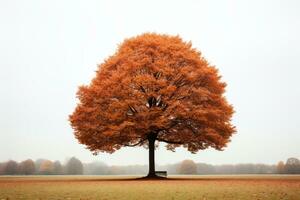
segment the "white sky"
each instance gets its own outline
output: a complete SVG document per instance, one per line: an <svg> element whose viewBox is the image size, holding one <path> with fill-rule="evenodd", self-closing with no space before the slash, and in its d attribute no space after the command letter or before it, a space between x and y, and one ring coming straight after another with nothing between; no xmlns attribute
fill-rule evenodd
<svg viewBox="0 0 300 200"><path fill-rule="evenodd" d="M224 81L228 83L226 96L236 109L233 122L237 127L237 133L224 151L207 150L194 154L180 148L174 153L166 150L162 143L156 155L156 162L160 164L179 162L184 159L192 159L196 162L205 162L214 164L251 162L258 163L276 163L289 157L300 157L300 136L299 132L300 114L300 2L296 0L234 1L193 0L177 1L173 0L155 1L112 1L74 1L0 0L0 161L14 159L18 161L29 158L35 159L39 158L58 159L63 161L66 157L75 156L85 162L99 160L111 164L148 164L148 151L141 148L125 148L113 154L102 154L94 156L75 140L67 119L76 106L75 94L79 85L86 84L94 77L97 65L114 52L124 38L150 31L159 33L178 34L185 40L192 40L193 46L201 51L208 61L219 68Z"/></svg>

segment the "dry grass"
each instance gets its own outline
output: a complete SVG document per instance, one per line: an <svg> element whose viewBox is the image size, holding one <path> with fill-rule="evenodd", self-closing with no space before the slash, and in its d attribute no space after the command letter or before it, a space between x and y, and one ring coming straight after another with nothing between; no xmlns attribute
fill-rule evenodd
<svg viewBox="0 0 300 200"><path fill-rule="evenodd" d="M252 200L283 199L300 200L300 176L254 176L250 175L248 176L173 176L168 180L133 180L134 177L124 176L34 176L24 177L8 176L0 177L0 200L3 199L98 199L103 200L114 199L129 200L133 199L144 200L153 199L176 200L195 199L199 200L210 199L222 199L226 200L231 199Z"/></svg>

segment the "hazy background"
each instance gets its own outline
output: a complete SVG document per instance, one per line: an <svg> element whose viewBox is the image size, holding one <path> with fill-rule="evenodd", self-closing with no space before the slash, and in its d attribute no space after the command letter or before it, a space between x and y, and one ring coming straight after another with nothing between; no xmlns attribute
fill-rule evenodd
<svg viewBox="0 0 300 200"><path fill-rule="evenodd" d="M274 163L292 157L300 157L300 136L299 132L300 116L300 46L300 2L296 0L282 1L271 0L267 1L211 1L188 0L180 1L128 1L74 1L0 0L0 161L14 159L18 161L30 158L35 159L43 157L53 160L62 160L73 155L85 162L100 160L110 164L148 164L148 151L141 148L125 148L112 154L101 154L95 157L82 145L78 144L74 137L68 121L68 115L72 113L76 105L75 94L79 85L86 84L94 77L97 65L114 52L124 38L150 31L175 35L179 34L186 41L192 40L193 46L201 51L208 61L219 68L224 81L228 83L226 96L236 109L233 122L237 127L238 133L232 137L232 141L224 151L206 150L193 155L184 149L178 149L175 153L165 150L163 142L157 152L156 160L158 164L172 163L187 159L215 164L251 162L256 163Z"/></svg>

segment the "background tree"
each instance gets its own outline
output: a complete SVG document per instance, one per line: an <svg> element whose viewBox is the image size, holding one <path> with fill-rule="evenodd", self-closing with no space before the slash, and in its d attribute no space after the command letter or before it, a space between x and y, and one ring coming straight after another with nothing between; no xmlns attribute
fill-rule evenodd
<svg viewBox="0 0 300 200"><path fill-rule="evenodd" d="M59 175L63 174L63 168L60 162L61 161L55 161L53 164L53 174Z"/></svg>
<svg viewBox="0 0 300 200"><path fill-rule="evenodd" d="M4 173L8 175L14 175L18 173L18 163L16 161L10 160L5 164L4 171Z"/></svg>
<svg viewBox="0 0 300 200"><path fill-rule="evenodd" d="M197 166L195 162L191 160L185 160L183 161L182 161L178 169L178 173L181 174L197 174Z"/></svg>
<svg viewBox="0 0 300 200"><path fill-rule="evenodd" d="M39 172L40 168L40 167L43 162L47 160L48 159L39 158L41 159L37 159L35 162L35 168L37 173L41 173Z"/></svg>
<svg viewBox="0 0 300 200"><path fill-rule="evenodd" d="M26 159L28 160L22 161L19 165L19 173L22 174L27 175L31 175L35 173L35 166L34 162L30 159Z"/></svg>
<svg viewBox="0 0 300 200"><path fill-rule="evenodd" d="M69 118L77 139L95 154L102 152L112 153L124 146L144 146L149 148L149 170L148 177L155 177L154 149L156 141L167 143L167 149L174 151L176 147L182 146L192 153L211 147L221 151L230 140L231 135L235 132L235 128L231 124L231 118L234 111L232 106L228 104L224 96L226 83L222 82L217 69L208 63L196 49L189 43L183 42L181 38L172 36L155 34L144 34L139 36L125 40L116 53L99 66L96 76L88 86L81 86L77 94L80 101L73 114Z"/></svg>
<svg viewBox="0 0 300 200"><path fill-rule="evenodd" d="M81 161L74 157L72 157L68 162L66 166L66 173L70 175L79 175L83 174L83 165Z"/></svg>
<svg viewBox="0 0 300 200"><path fill-rule="evenodd" d="M284 174L285 172L285 165L283 161L282 161L278 162L278 163L276 167L276 172L280 174Z"/></svg>
<svg viewBox="0 0 300 200"><path fill-rule="evenodd" d="M93 175L103 175L108 173L108 165L103 162L96 161L98 162L87 163L89 164L84 164L84 174Z"/></svg>
<svg viewBox="0 0 300 200"><path fill-rule="evenodd" d="M198 174L212 174L216 173L215 170L214 166L210 164L203 163L199 163L197 164Z"/></svg>
<svg viewBox="0 0 300 200"><path fill-rule="evenodd" d="M296 158L290 158L288 159L287 160L285 166L286 171L287 173L296 174L300 173L300 160Z"/></svg>
<svg viewBox="0 0 300 200"><path fill-rule="evenodd" d="M49 160L44 160L40 165L39 173L45 175L49 175L53 174L53 162Z"/></svg>
<svg viewBox="0 0 300 200"><path fill-rule="evenodd" d="M0 165L0 175L4 175L5 173L5 167L6 163L1 162Z"/></svg>

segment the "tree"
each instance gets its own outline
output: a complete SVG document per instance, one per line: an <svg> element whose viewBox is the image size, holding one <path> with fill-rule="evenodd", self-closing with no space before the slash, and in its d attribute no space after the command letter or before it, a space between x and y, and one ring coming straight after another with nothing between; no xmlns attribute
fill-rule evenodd
<svg viewBox="0 0 300 200"><path fill-rule="evenodd" d="M102 175L107 174L109 169L107 165L103 162L92 162L94 163L89 163L84 165L83 170L84 168L84 174L93 175Z"/></svg>
<svg viewBox="0 0 300 200"><path fill-rule="evenodd" d="M28 160L22 161L19 165L19 170L20 174L29 175L30 175L35 173L35 166L34 162L30 159L26 159Z"/></svg>
<svg viewBox="0 0 300 200"><path fill-rule="evenodd" d="M213 174L217 173L215 171L215 167L213 165L204 163L199 163L197 164L198 174Z"/></svg>
<svg viewBox="0 0 300 200"><path fill-rule="evenodd" d="M4 175L5 173L5 169L6 163L0 163L0 175Z"/></svg>
<svg viewBox="0 0 300 200"><path fill-rule="evenodd" d="M63 174L63 168L60 162L61 161L55 161L53 164L53 174L58 175Z"/></svg>
<svg viewBox="0 0 300 200"><path fill-rule="evenodd" d="M182 161L179 167L178 172L180 174L197 174L197 166L195 162L191 160L185 160L183 161Z"/></svg>
<svg viewBox="0 0 300 200"><path fill-rule="evenodd" d="M41 159L37 159L35 162L35 167L38 172L40 168L40 167L43 162L47 160L48 159L39 158Z"/></svg>
<svg viewBox="0 0 300 200"><path fill-rule="evenodd" d="M4 169L4 173L8 175L14 175L18 173L18 163L16 161L10 160L7 162L6 163Z"/></svg>
<svg viewBox="0 0 300 200"><path fill-rule="evenodd" d="M95 77L88 86L80 86L77 95L79 102L75 110L69 117L76 138L95 154L102 152L112 153L122 147L144 146L149 149L149 170L148 177L156 177L154 160L155 142L165 142L168 150L174 151L177 147L182 146L192 153L211 147L221 151L230 140L231 135L235 132L235 128L231 123L233 108L227 101L224 95L226 84L222 81L217 69L209 64L195 48L189 43L184 42L177 36L172 36L147 33L136 37L125 40L116 53L99 66Z"/></svg>
<svg viewBox="0 0 300 200"><path fill-rule="evenodd" d="M68 162L66 166L66 173L70 175L79 175L83 174L83 163L82 165L81 161L74 157L72 157Z"/></svg>
<svg viewBox="0 0 300 200"><path fill-rule="evenodd" d="M282 161L278 162L278 163L276 167L276 172L280 174L284 174L285 172L285 165L283 161Z"/></svg>
<svg viewBox="0 0 300 200"><path fill-rule="evenodd" d="M53 174L53 162L49 160L45 160L41 162L39 172L41 173L39 174L49 175Z"/></svg>
<svg viewBox="0 0 300 200"><path fill-rule="evenodd" d="M300 173L300 160L296 158L291 158L287 159L285 166L286 170L286 172L292 174L296 174Z"/></svg>

